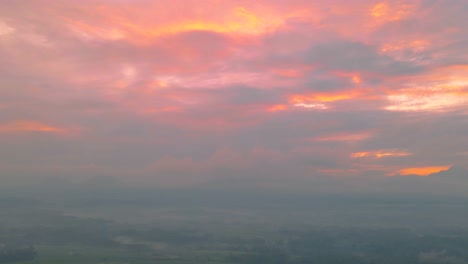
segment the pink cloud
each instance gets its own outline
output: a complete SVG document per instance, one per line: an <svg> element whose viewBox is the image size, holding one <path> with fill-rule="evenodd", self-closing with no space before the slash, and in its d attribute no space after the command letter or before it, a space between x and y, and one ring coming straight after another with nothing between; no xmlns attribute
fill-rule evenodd
<svg viewBox="0 0 468 264"><path fill-rule="evenodd" d="M355 175L374 170L388 172L420 164L436 164L433 159L441 159L440 164L466 161L465 150L468 146L466 121L468 92L465 14L459 2L452 3L419 1L307 1L303 0L281 1L122 1L100 0L72 1L33 0L0 4L0 133L32 138L28 148L35 148L37 133L63 135L76 133L78 127L88 131L81 139L69 139L59 143L80 146L89 140L95 148L109 150L109 161L91 150L89 155L102 162L96 170L106 172L106 167L121 164L126 148L152 146L137 159L155 171L196 178L219 171L244 174L266 173L258 163L275 160L285 166L277 173L342 175L348 173ZM430 144L440 151L430 157L426 154ZM133 164L126 171L129 175L139 167ZM154 156L151 167L146 162Z"/></svg>

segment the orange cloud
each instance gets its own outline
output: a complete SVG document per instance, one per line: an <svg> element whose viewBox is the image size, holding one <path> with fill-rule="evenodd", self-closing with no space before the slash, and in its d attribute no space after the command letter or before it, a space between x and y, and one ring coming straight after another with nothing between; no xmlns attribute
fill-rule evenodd
<svg viewBox="0 0 468 264"><path fill-rule="evenodd" d="M338 101L354 99L354 98L367 99L374 99L375 97L374 93L368 89L358 88L353 89L349 89L344 91L330 92L325 93L323 92L316 92L305 94L295 94L290 96L290 101L293 103L321 102L326 103ZM352 81L356 83L360 83L362 81L360 76L354 74L350 76Z"/></svg>
<svg viewBox="0 0 468 264"><path fill-rule="evenodd" d="M283 104L279 104L271 106L268 109L269 112L274 112L287 110L287 106Z"/></svg>
<svg viewBox="0 0 468 264"><path fill-rule="evenodd" d="M361 77L358 75L353 75L352 77L352 81L356 84L360 84L362 81Z"/></svg>
<svg viewBox="0 0 468 264"><path fill-rule="evenodd" d="M399 171L399 174L404 175L412 175L427 176L431 174L439 172L444 170L448 170L451 166L452 165L447 165L443 166L438 166L422 167L418 167L406 168Z"/></svg>
<svg viewBox="0 0 468 264"><path fill-rule="evenodd" d="M33 121L16 121L14 122L9 123L1 125L0 126L0 132L34 132L55 133L61 133L66 132L66 129L61 128L47 125L47 124L42 123Z"/></svg>
<svg viewBox="0 0 468 264"><path fill-rule="evenodd" d="M291 105L308 108L328 109L330 107L325 104L339 101L350 100L357 98L362 99L374 99L375 97L374 93L365 89L357 88L355 89L351 89L344 91L324 93L322 92L316 92L305 94L294 94L289 96L289 101ZM356 83L361 81L360 77L356 75L351 77Z"/></svg>
<svg viewBox="0 0 468 264"><path fill-rule="evenodd" d="M292 95L289 100L296 104L300 103L321 102L331 102L350 99L354 96L351 94L344 93L342 94L333 94L329 93L329 94L324 93L320 94L321 93L314 93L316 94L298 95Z"/></svg>
<svg viewBox="0 0 468 264"><path fill-rule="evenodd" d="M378 150L380 151L360 152L356 152L351 154L352 159L353 158L376 158L378 159L388 157L401 157L408 156L412 155L412 153L404 151L392 150Z"/></svg>
<svg viewBox="0 0 468 264"><path fill-rule="evenodd" d="M412 14L415 10L416 6L408 3L403 2L399 2L391 1L393 2L384 1L373 6L370 11L370 15L376 19L380 21L393 21L400 20Z"/></svg>
<svg viewBox="0 0 468 264"><path fill-rule="evenodd" d="M425 40L417 39L415 40L408 41L404 40L401 40L397 42L393 43L384 44L381 48L380 51L384 53L403 50L412 50L418 52L418 51L422 51L428 48L430 45L429 41Z"/></svg>
<svg viewBox="0 0 468 264"><path fill-rule="evenodd" d="M382 3L376 4L371 10L371 15L375 17L380 17L385 15L388 11L388 5L384 2Z"/></svg>
<svg viewBox="0 0 468 264"><path fill-rule="evenodd" d="M180 16L171 12L179 12L179 10L168 10L176 7L178 5L170 6L164 6L165 11L157 18L153 18L155 13L148 14L147 10L153 8L148 6L145 8L135 10L135 15L130 12L123 13L113 8L102 6L94 11L99 14L102 21L100 25L87 23L77 20L70 19L68 22L73 32L79 36L86 39L93 39L115 40L124 39L135 44L149 44L155 39L164 35L177 34L182 32L195 31L208 31L220 33L235 34L258 35L273 31L282 25L287 17L282 14L260 9L252 10L243 6L226 5L225 9L218 10L215 3L212 6L203 10L198 10L194 9L194 13ZM154 6L155 12L163 6ZM168 16L168 14L173 14L173 16Z"/></svg>

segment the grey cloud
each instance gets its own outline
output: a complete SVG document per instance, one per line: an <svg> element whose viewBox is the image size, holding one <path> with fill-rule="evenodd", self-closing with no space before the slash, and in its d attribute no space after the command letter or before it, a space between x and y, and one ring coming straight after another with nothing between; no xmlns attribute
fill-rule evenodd
<svg viewBox="0 0 468 264"><path fill-rule="evenodd" d="M425 69L420 66L414 65L410 62L396 61L392 57L380 54L376 51L376 47L369 46L359 42L341 41L335 41L317 45L313 45L304 55L307 62L312 64L316 64L325 69L334 70L374 72L389 75L402 75L418 73Z"/></svg>
<svg viewBox="0 0 468 264"><path fill-rule="evenodd" d="M348 78L343 78L322 72L317 73L313 73L308 75L305 83L307 90L316 91L321 91L325 92L341 90L352 87L353 85Z"/></svg>
<svg viewBox="0 0 468 264"><path fill-rule="evenodd" d="M254 105L263 104L271 104L280 103L284 100L283 96L279 90L275 89L262 89L253 87L241 86L231 86L221 90L217 92L221 98L226 98L225 100L229 103L236 105L241 105L256 104Z"/></svg>

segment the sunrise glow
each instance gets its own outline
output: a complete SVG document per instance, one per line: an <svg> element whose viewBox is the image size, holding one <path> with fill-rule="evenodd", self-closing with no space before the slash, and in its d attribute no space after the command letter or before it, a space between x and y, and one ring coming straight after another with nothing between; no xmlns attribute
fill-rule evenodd
<svg viewBox="0 0 468 264"><path fill-rule="evenodd" d="M423 1L360 1L229 1L221 0L127 1L105 0L67 1L31 0L0 4L0 131L7 146L11 141L22 145L23 157L11 166L11 172L28 170L49 175L56 163L70 164L70 173L87 164L95 164L107 175L158 181L201 182L244 175L273 175L278 178L350 175L354 177L373 174L377 177L398 173L426 175L448 167L412 168L411 164L467 164L467 136L468 96L468 60L466 49L466 9L461 2ZM54 156L37 169L33 149L45 147L56 146ZM79 156L67 149L80 149Z"/></svg>

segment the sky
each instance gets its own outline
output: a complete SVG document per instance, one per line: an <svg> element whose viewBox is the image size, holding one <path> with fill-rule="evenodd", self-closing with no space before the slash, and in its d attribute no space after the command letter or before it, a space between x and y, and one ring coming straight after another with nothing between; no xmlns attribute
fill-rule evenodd
<svg viewBox="0 0 468 264"><path fill-rule="evenodd" d="M105 176L132 183L166 186L187 186L234 179L264 181L306 179L356 179L364 177L407 177L424 176L468 163L468 31L467 25L468 2L461 0L444 1L430 0L393 1L355 0L267 0L250 1L238 0L2 0L0 6L0 178L25 181L50 177L81 179Z"/></svg>

